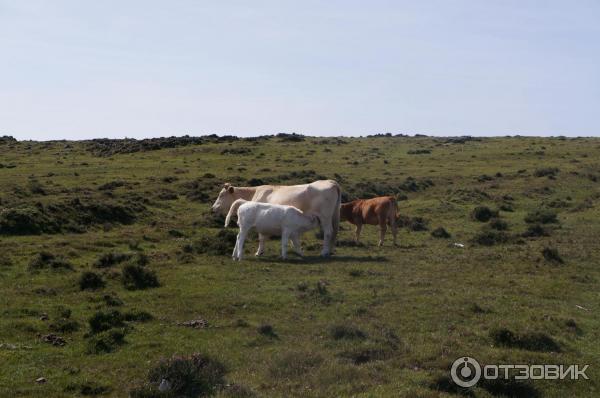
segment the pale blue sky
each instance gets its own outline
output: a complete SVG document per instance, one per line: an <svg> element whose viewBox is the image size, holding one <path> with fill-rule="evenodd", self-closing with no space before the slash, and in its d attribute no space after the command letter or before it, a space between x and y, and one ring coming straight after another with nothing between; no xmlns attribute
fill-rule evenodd
<svg viewBox="0 0 600 398"><path fill-rule="evenodd" d="M404 1L164 1L0 0L0 135L9 134L21 139L80 139L98 137L142 137L176 135L229 134L250 135L292 132L315 135L362 135L382 132L442 135L600 135L600 1L494 1L490 0Z"/></svg>

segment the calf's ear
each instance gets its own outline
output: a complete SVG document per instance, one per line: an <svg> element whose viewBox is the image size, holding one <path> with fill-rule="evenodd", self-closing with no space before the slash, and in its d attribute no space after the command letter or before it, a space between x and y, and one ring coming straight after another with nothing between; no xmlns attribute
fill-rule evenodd
<svg viewBox="0 0 600 398"><path fill-rule="evenodd" d="M227 189L230 194L233 194L234 192L234 188L233 186L229 186Z"/></svg>

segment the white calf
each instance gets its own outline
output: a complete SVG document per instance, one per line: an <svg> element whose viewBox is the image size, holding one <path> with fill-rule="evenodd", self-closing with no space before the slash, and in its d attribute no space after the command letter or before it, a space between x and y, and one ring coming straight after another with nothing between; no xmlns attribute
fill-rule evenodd
<svg viewBox="0 0 600 398"><path fill-rule="evenodd" d="M244 243L249 231L255 227L259 235L259 248L255 255L260 256L264 251L264 241L266 237L273 235L281 235L281 255L284 260L287 256L288 239L292 240L293 248L298 254L302 255L299 238L302 233L319 226L319 220L317 216L304 213L295 207L291 206L248 201L243 199L237 199L231 206L225 220L225 228L229 225L232 215L237 212L239 229L235 247L232 256L233 260L242 260Z"/></svg>

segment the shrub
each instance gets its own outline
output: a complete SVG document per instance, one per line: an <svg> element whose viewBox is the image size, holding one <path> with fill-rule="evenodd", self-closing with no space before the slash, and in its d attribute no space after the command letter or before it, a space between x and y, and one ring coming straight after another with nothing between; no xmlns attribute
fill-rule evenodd
<svg viewBox="0 0 600 398"><path fill-rule="evenodd" d="M109 294L103 296L102 299L107 306L111 306L112 307L117 306L121 306L123 305L123 301L119 298L115 296Z"/></svg>
<svg viewBox="0 0 600 398"><path fill-rule="evenodd" d="M519 336L510 330L505 328L500 329L495 329L490 332L490 336L495 344L512 348L517 348L531 351L550 352L559 352L561 351L560 347L553 338L543 333L526 333Z"/></svg>
<svg viewBox="0 0 600 398"><path fill-rule="evenodd" d="M203 354L196 353L186 357L176 356L169 359L160 361L156 366L149 371L148 377L149 385L141 388L135 389L130 392L130 397L134 398L149 397L197 397L213 395L216 390L225 384L224 377L226 373L226 367L218 361ZM158 391L158 387L164 379L169 387L163 394Z"/></svg>
<svg viewBox="0 0 600 398"><path fill-rule="evenodd" d="M478 206L472 211L471 216L473 219L481 222L485 222L489 221L492 217L497 217L498 213L497 211L492 211L489 207L485 206Z"/></svg>
<svg viewBox="0 0 600 398"><path fill-rule="evenodd" d="M104 331L97 334L94 334L88 339L86 352L89 354L94 354L109 353L115 351L117 348L125 343L125 331L117 329L109 329L111 330Z"/></svg>
<svg viewBox="0 0 600 398"><path fill-rule="evenodd" d="M546 176L550 177L554 177L558 174L559 170L558 168L552 167L548 167L544 168L540 168L535 170L534 172L534 176L537 177L544 177Z"/></svg>
<svg viewBox="0 0 600 398"><path fill-rule="evenodd" d="M406 216L398 216L396 222L399 227L405 227L410 230L415 232L428 230L428 222L424 218L420 217L413 217L413 218Z"/></svg>
<svg viewBox="0 0 600 398"><path fill-rule="evenodd" d="M63 318L59 318L49 324L49 330L59 333L69 333L74 332L78 330L80 326L78 322L73 320Z"/></svg>
<svg viewBox="0 0 600 398"><path fill-rule="evenodd" d="M40 252L30 261L29 267L31 270L48 268L55 269L73 269L72 265L66 261L62 259L57 257L51 253L47 252Z"/></svg>
<svg viewBox="0 0 600 398"><path fill-rule="evenodd" d="M357 339L362 340L367 337L363 331L356 327L351 325L345 324L340 324L332 326L329 330L330 337L336 340L346 339L348 340Z"/></svg>
<svg viewBox="0 0 600 398"><path fill-rule="evenodd" d="M555 263L562 264L564 263L564 261L556 248L546 247L542 250L542 254L545 260Z"/></svg>
<svg viewBox="0 0 600 398"><path fill-rule="evenodd" d="M141 266L129 264L124 267L122 273L122 282L126 289L131 290L136 290L156 287L160 286L156 273Z"/></svg>
<svg viewBox="0 0 600 398"><path fill-rule="evenodd" d="M446 229L442 227L439 227L437 228L431 232L431 235L436 238L441 238L446 239L451 237L451 235L450 233L446 231Z"/></svg>
<svg viewBox="0 0 600 398"><path fill-rule="evenodd" d="M237 233L229 229L222 229L214 236L203 236L198 241L193 243L193 250L199 254L224 255L231 254L237 238Z"/></svg>
<svg viewBox="0 0 600 398"><path fill-rule="evenodd" d="M510 236L506 233L502 231L495 231L491 230L489 231L483 231L479 233L473 238L473 242L480 245L485 246L492 246L496 244L501 244L509 242Z"/></svg>
<svg viewBox="0 0 600 398"><path fill-rule="evenodd" d="M97 333L105 331L114 328L119 328L125 326L124 322L124 318L122 314L118 311L105 312L99 311L94 314L88 321L90 328L91 333Z"/></svg>
<svg viewBox="0 0 600 398"><path fill-rule="evenodd" d="M393 356L395 350L393 346L381 343L375 343L364 346L358 346L340 353L341 357L351 360L354 364L359 365L369 362L379 360L386 360Z"/></svg>
<svg viewBox="0 0 600 398"><path fill-rule="evenodd" d="M505 231L509 229L508 224L507 222L499 218L493 218L490 220L489 227L491 228L500 231Z"/></svg>
<svg viewBox="0 0 600 398"><path fill-rule="evenodd" d="M128 312L123 314L123 318L125 321L140 322L146 322L151 320L155 318L149 313L145 311L131 311L133 312Z"/></svg>
<svg viewBox="0 0 600 398"><path fill-rule="evenodd" d="M274 329L272 325L268 324L262 324L257 328L257 332L262 335L271 338L278 338L278 336Z"/></svg>
<svg viewBox="0 0 600 398"><path fill-rule="evenodd" d="M111 253L106 253L102 255L95 261L94 266L98 268L106 268L123 262L130 259L132 256L131 254L123 253L109 252Z"/></svg>
<svg viewBox="0 0 600 398"><path fill-rule="evenodd" d="M464 396L473 397L474 395L473 391L469 388L460 387L452 380L450 376L446 375L440 375L434 379L430 384L429 382L429 388L438 391L442 391L454 395L460 395Z"/></svg>
<svg viewBox="0 0 600 398"><path fill-rule="evenodd" d="M487 391L493 396L507 397L524 398L537 398L542 396L530 381L499 378L497 379L484 379L477 385Z"/></svg>
<svg viewBox="0 0 600 398"><path fill-rule="evenodd" d="M557 213L553 211L545 209L539 209L541 210L536 210L527 214L525 218L524 217L525 222L532 224L536 223L537 224L545 224L558 223Z"/></svg>
<svg viewBox="0 0 600 398"><path fill-rule="evenodd" d="M102 288L105 286L105 283L101 277L101 276L93 272L88 271L80 275L79 281L79 285L81 290L94 290Z"/></svg>
<svg viewBox="0 0 600 398"><path fill-rule="evenodd" d="M526 231L521 235L524 237L541 237L550 236L550 232L540 224L533 224L535 225L530 225Z"/></svg>
<svg viewBox="0 0 600 398"><path fill-rule="evenodd" d="M77 394L85 396L90 396L103 395L109 393L111 390L111 388L107 386L97 384L93 382L85 382L83 383L71 383L65 387L64 391L73 394Z"/></svg>

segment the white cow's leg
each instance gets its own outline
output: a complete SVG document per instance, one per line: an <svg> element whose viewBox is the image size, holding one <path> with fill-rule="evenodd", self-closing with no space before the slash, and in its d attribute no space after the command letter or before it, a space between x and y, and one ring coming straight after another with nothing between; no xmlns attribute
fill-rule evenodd
<svg viewBox="0 0 600 398"><path fill-rule="evenodd" d="M237 257L238 261L242 261L244 246L245 240L247 236L248 231L241 229L238 235L237 253Z"/></svg>
<svg viewBox="0 0 600 398"><path fill-rule="evenodd" d="M286 259L287 257L287 250L289 234L286 230L282 231L281 242L281 255L283 259Z"/></svg>
<svg viewBox="0 0 600 398"><path fill-rule="evenodd" d="M290 236L292 243L293 248L296 253L301 256L303 256L303 251L302 251L300 242L298 234L294 234Z"/></svg>
<svg viewBox="0 0 600 398"><path fill-rule="evenodd" d="M322 226L324 235L323 245L323 249L321 253L321 256L329 256L331 252L330 251L330 246L332 237L333 229L331 223L327 223L330 225L324 225Z"/></svg>
<svg viewBox="0 0 600 398"><path fill-rule="evenodd" d="M255 254L256 256L260 256L264 253L264 249L265 235L261 234L259 234L259 246L257 251Z"/></svg>
<svg viewBox="0 0 600 398"><path fill-rule="evenodd" d="M232 258L234 261L237 260L237 251L239 243L240 238L240 234L238 233L236 238L236 242L233 250L232 257Z"/></svg>

